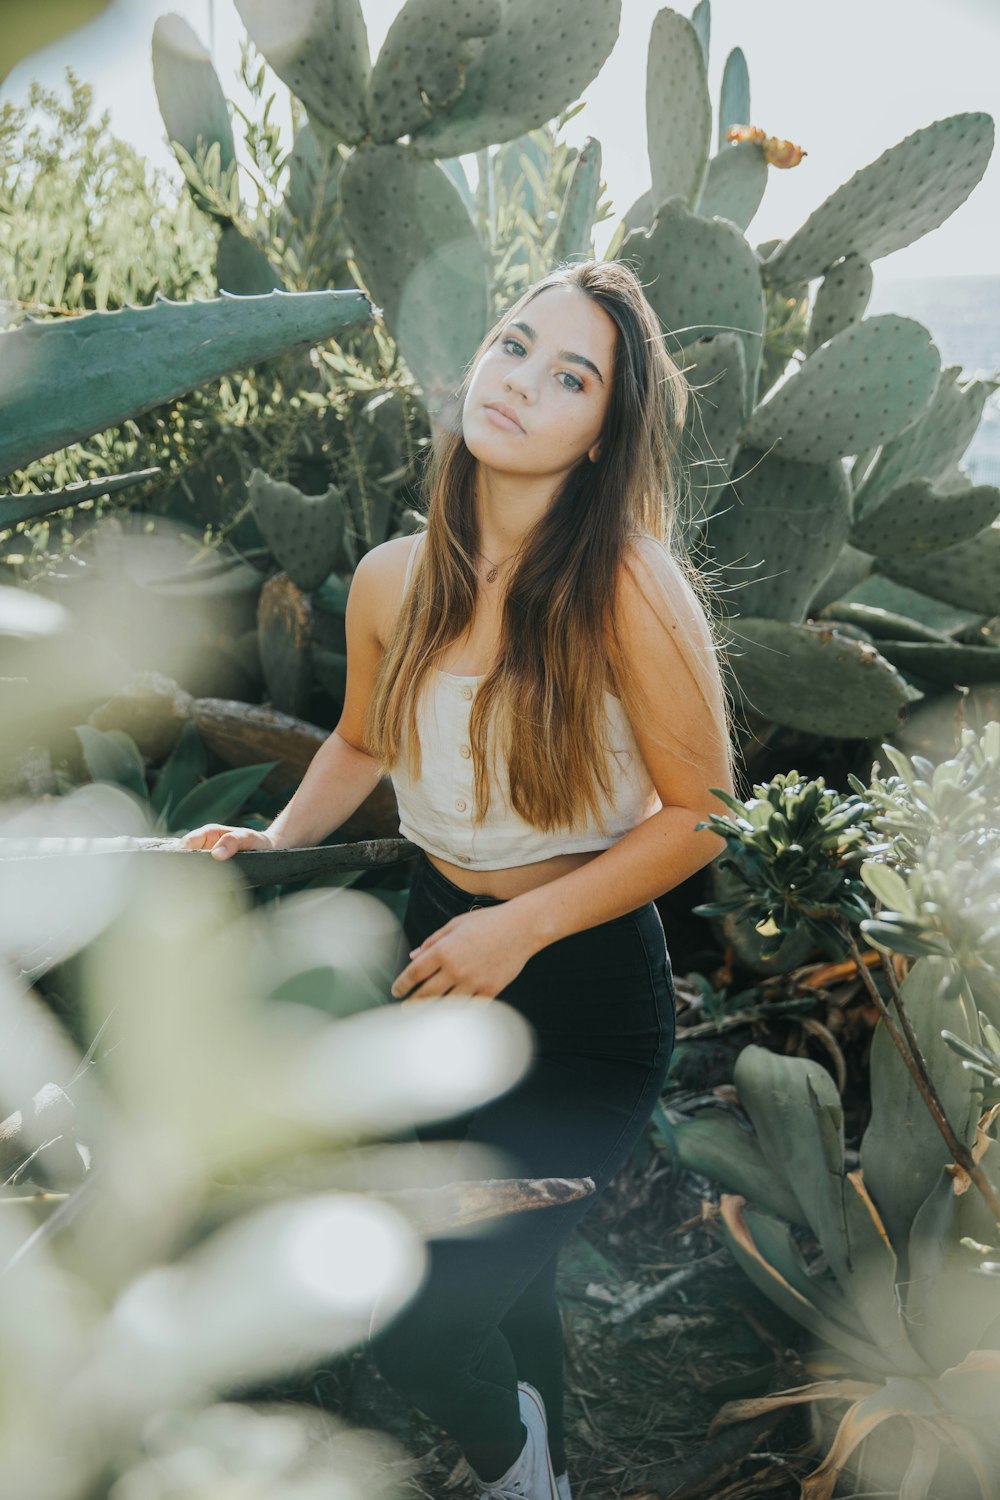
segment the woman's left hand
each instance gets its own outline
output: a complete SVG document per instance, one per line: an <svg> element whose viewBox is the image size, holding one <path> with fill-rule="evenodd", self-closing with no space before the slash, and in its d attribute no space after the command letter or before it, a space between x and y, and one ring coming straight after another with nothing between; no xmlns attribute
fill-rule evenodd
<svg viewBox="0 0 1000 1500"><path fill-rule="evenodd" d="M444 996L451 989L456 995L494 998L514 979L534 952L524 935L522 915L512 913L509 902L500 907L478 908L459 914L426 938L410 955L411 961L397 977L390 990L394 997L403 996L403 1004Z"/></svg>

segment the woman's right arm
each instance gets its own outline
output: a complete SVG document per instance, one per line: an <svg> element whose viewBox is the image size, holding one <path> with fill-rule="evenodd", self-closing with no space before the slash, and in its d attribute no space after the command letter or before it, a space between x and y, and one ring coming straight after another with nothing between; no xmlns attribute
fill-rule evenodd
<svg viewBox="0 0 1000 1500"><path fill-rule="evenodd" d="M319 844L351 816L377 785L383 772L380 764L363 750L363 723L383 651L378 629L380 614L395 569L390 542L369 550L355 568L346 608L347 670L344 705L337 724L316 752L292 798L263 833L214 823L191 831L178 842L190 849L210 849L215 857L223 858L244 848L297 848Z"/></svg>

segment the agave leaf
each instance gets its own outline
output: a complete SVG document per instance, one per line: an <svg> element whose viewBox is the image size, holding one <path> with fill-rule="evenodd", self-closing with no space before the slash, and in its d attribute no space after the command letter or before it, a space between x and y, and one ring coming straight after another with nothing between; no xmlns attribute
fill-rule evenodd
<svg viewBox="0 0 1000 1500"><path fill-rule="evenodd" d="M821 1400L840 1401L861 1398L877 1391L882 1387L870 1382L847 1379L817 1381L805 1386L790 1388L761 1397L743 1398L727 1401L714 1416L706 1435L710 1438L720 1426L737 1421L744 1421L780 1407Z"/></svg>
<svg viewBox="0 0 1000 1500"><path fill-rule="evenodd" d="M764 1159L755 1136L730 1114L723 1114L717 1109L699 1111L696 1115L678 1119L668 1116L669 1138L680 1164L687 1169L705 1175L731 1192L740 1194L757 1207L786 1220L801 1224L805 1222L798 1201Z"/></svg>
<svg viewBox="0 0 1000 1500"><path fill-rule="evenodd" d="M172 810L171 820L173 828L189 830L210 821L226 822L237 817L271 771L280 761L274 760L248 766L236 767L208 777L184 796Z"/></svg>
<svg viewBox="0 0 1000 1500"><path fill-rule="evenodd" d="M756 1129L763 1153L800 1202L807 1222L821 1244L841 1290L891 1369L915 1375L928 1369L909 1340L901 1316L895 1289L896 1258L884 1227L858 1173L844 1173L843 1113L837 1090L827 1070L812 1060L779 1056L752 1043L744 1048L734 1067L734 1080L741 1100Z"/></svg>
<svg viewBox="0 0 1000 1500"><path fill-rule="evenodd" d="M741 1196L722 1193L719 1198L724 1233L736 1260L754 1283L783 1311L829 1345L844 1353L861 1369L880 1375L887 1373L890 1369L880 1349L866 1339L860 1339L824 1315L813 1302L790 1284L762 1254L755 1243L743 1211L745 1201Z"/></svg>
<svg viewBox="0 0 1000 1500"><path fill-rule="evenodd" d="M62 488L13 494L0 495L0 531L22 522L74 506L85 500L96 499L150 479L162 471L157 465L146 469L74 482Z"/></svg>
<svg viewBox="0 0 1000 1500"><path fill-rule="evenodd" d="M971 1429L981 1441L985 1442L995 1455L1000 1452L1000 1436L997 1429L997 1412L1000 1408L1000 1349L974 1349L957 1364L943 1371L935 1382L934 1391L960 1421Z"/></svg>
<svg viewBox="0 0 1000 1500"><path fill-rule="evenodd" d="M956 1194L954 1177L942 1166L934 1186L915 1215L909 1237L907 1277L903 1288L905 1316L913 1342L934 1369L952 1366L984 1337L984 1330L1000 1320L1000 1280L977 1274L977 1254L960 1243L967 1236L979 1243L995 1241L996 1226L984 1200L974 1186ZM992 1153L1000 1150L995 1141L979 1162L987 1171ZM999 1174L994 1167L991 1175L995 1186Z"/></svg>
<svg viewBox="0 0 1000 1500"><path fill-rule="evenodd" d="M291 293L278 290L265 295L238 297L223 291L218 299L178 303L158 295L152 306L42 320L28 316L21 326L0 333L0 473L6 473L149 410L233 370L262 361L295 347L319 343L371 318L371 303L361 291L322 291Z"/></svg>
<svg viewBox="0 0 1000 1500"><path fill-rule="evenodd" d="M898 1377L890 1377L882 1389L854 1402L842 1418L835 1437L823 1462L802 1481L802 1496L812 1500L831 1500L840 1473L853 1451L882 1421L895 1416L934 1418L940 1410L926 1386L917 1381Z"/></svg>
<svg viewBox="0 0 1000 1500"><path fill-rule="evenodd" d="M785 1279L791 1286L816 1305L819 1311L859 1339L867 1340L868 1332L829 1274L816 1275L810 1272L804 1257L787 1224L764 1213L755 1211L748 1206L744 1211L744 1218L759 1252Z"/></svg>
<svg viewBox="0 0 1000 1500"><path fill-rule="evenodd" d="M859 1159L866 1184L885 1223L892 1243L904 1253L917 1212L931 1193L945 1163L952 1157L907 1067L883 1025L878 1027L873 1037L870 1060L872 1109L870 1119L861 1141ZM938 996L947 961L925 956L912 967L901 987L902 997L947 1116L959 1139L971 1145L977 1114L973 1093L973 1079L962 1069L961 1060L939 1035L946 1020L966 1040L978 1036L978 1023L969 1002L963 999L945 1007ZM869 878L877 867L862 866L863 877L876 894L883 894ZM881 866L878 880L894 873Z"/></svg>

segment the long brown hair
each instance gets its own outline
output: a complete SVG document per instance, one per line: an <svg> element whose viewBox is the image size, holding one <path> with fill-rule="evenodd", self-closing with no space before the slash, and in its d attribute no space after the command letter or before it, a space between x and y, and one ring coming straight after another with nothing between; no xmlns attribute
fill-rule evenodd
<svg viewBox="0 0 1000 1500"><path fill-rule="evenodd" d="M660 554L649 570L667 607L660 617L678 623L678 646L695 689L710 706L731 775L734 779L732 720L717 656L722 651L706 601L708 584L673 535L680 483L674 469L688 407L690 387L666 351L659 322L634 271L623 262L590 260L561 265L527 289L486 336L470 361L455 398L460 413L475 367L507 321L546 288L569 283L591 297L613 318L617 331L609 398L596 464L585 454L566 477L537 523L525 535L504 599L498 653L473 702L469 729L475 789L474 824L485 819L499 746L507 769L510 804L523 819L543 831L572 830L591 812L598 822L607 812L597 798L613 793L609 741L604 691L617 695L631 724L649 722L648 707L625 665L613 609L621 566L630 566L630 538ZM422 761L417 722L417 697L447 646L466 631L475 612L480 541L474 498L477 460L466 445L460 424L435 432L420 496L426 507L426 533L417 567L380 665L365 721L365 748L388 770L404 755L410 776L420 777ZM671 737L675 752L692 765L697 749Z"/></svg>

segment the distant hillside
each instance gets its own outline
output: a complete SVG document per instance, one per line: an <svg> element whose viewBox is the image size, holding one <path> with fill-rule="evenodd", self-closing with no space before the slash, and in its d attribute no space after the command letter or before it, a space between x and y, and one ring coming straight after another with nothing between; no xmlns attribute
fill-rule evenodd
<svg viewBox="0 0 1000 1500"><path fill-rule="evenodd" d="M961 364L966 375L1000 376L1000 275L923 277L879 280L878 267L872 297L866 315L895 312L916 318L928 328L945 364ZM975 479L1000 485L1000 390L990 398L975 437L962 462Z"/></svg>

